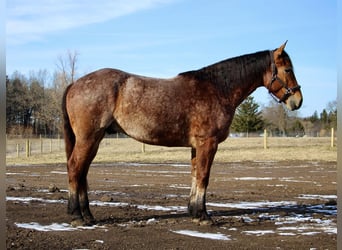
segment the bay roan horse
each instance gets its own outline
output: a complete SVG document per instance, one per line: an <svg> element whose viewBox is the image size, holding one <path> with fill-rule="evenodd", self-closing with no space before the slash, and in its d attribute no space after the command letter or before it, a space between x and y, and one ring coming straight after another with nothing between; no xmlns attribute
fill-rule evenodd
<svg viewBox="0 0 342 250"><path fill-rule="evenodd" d="M69 191L68 213L72 215L72 225L95 223L90 211L87 190L87 175L89 167L97 152L100 142L106 133L122 132L141 142L155 145L191 147L191 168L192 182L188 210L191 216L199 222L211 221L206 209L206 193L212 163L219 144L227 138L234 113L238 105L258 87L263 86L280 102L284 102L289 110L295 110L301 107L302 101L302 95L294 74L292 63L288 55L284 50L285 43L277 49L264 51L228 59L200 69L181 73L174 78L166 79L153 78L131 74L115 69L102 69L89 74L81 78L67 87L63 100L64 124L64 134L66 149Z"/></svg>

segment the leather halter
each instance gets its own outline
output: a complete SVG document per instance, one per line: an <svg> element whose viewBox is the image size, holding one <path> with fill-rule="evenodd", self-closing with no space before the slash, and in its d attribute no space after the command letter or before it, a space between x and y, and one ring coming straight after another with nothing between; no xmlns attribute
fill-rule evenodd
<svg viewBox="0 0 342 250"><path fill-rule="evenodd" d="M301 86L299 85L296 86L291 88L281 79L278 77L277 73L277 69L275 63L274 57L273 55L273 51L270 51L271 62L272 76L272 77L269 84L268 85L267 89L268 89L270 94L273 98L273 99L279 103L285 102L286 100L298 90L300 90ZM281 85L281 87L276 91L274 92L278 92L281 88L285 89L285 92L281 98L277 99L277 97L271 91L272 85L274 81L278 81ZM284 70L286 71L290 71L293 69L289 68L288 68Z"/></svg>

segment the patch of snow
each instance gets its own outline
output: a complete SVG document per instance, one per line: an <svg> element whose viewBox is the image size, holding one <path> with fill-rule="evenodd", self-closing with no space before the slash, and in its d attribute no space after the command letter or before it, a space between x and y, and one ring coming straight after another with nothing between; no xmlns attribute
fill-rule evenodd
<svg viewBox="0 0 342 250"><path fill-rule="evenodd" d="M137 205L135 206L139 209L146 210L165 211L187 211L187 207L183 206L169 206L151 205Z"/></svg>
<svg viewBox="0 0 342 250"><path fill-rule="evenodd" d="M157 223L157 220L154 218L150 218L152 219L148 219L146 223L147 224L153 224Z"/></svg>
<svg viewBox="0 0 342 250"><path fill-rule="evenodd" d="M37 202L54 203L66 203L66 200L53 200L40 198L28 197L8 197L7 195L6 200L7 201L14 201L26 203L33 201Z"/></svg>
<svg viewBox="0 0 342 250"><path fill-rule="evenodd" d="M238 178L234 178L234 180L238 180L249 181L266 180L273 180L273 178L271 177L236 177Z"/></svg>
<svg viewBox="0 0 342 250"><path fill-rule="evenodd" d="M326 200L333 199L337 199L337 195L322 195L306 194L300 194L300 196L296 198L305 199L321 199Z"/></svg>
<svg viewBox="0 0 342 250"><path fill-rule="evenodd" d="M271 234L276 233L272 230L256 230L252 231L250 230L248 231L242 231L242 233L244 233L248 235L251 235L262 236L266 234Z"/></svg>
<svg viewBox="0 0 342 250"><path fill-rule="evenodd" d="M42 225L36 222L31 222L29 223L14 223L17 227L22 228L34 230L39 231L46 231L44 232L51 231L73 231L83 229L88 229L105 228L94 225L95 226L86 226L72 227L70 224L66 223L53 223L49 225Z"/></svg>
<svg viewBox="0 0 342 250"><path fill-rule="evenodd" d="M55 174L60 174L67 175L67 171L50 171L50 173Z"/></svg>
<svg viewBox="0 0 342 250"><path fill-rule="evenodd" d="M297 203L293 201L285 201L275 202L265 201L261 201L259 202L250 202L230 203L218 203L208 202L207 204L208 206L219 207L229 208L246 209L255 209L265 207L269 207L286 206L290 206L297 205Z"/></svg>
<svg viewBox="0 0 342 250"><path fill-rule="evenodd" d="M172 184L168 186L171 188L184 189L190 189L190 186L182 184Z"/></svg>
<svg viewBox="0 0 342 250"><path fill-rule="evenodd" d="M172 232L183 235L195 237L204 238L215 240L223 240L228 241L226 240L231 240L230 236L229 235L225 235L220 233L202 233L197 231L187 230L179 230L175 231L170 231Z"/></svg>

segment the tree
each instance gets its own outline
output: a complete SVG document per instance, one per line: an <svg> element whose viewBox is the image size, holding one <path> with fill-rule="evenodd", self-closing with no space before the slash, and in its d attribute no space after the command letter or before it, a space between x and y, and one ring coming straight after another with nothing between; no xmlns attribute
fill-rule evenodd
<svg viewBox="0 0 342 250"><path fill-rule="evenodd" d="M76 51L72 52L68 51L66 55L58 57L58 61L56 65L58 70L54 72L53 81L53 87L50 91L51 97L51 101L54 105L52 108L51 118L53 123L53 127L60 135L62 132L62 108L61 110L62 103L62 99L65 88L70 84L77 80L77 73L76 69L78 58L79 53Z"/></svg>
<svg viewBox="0 0 342 250"><path fill-rule="evenodd" d="M330 123L327 111L325 110L327 109L323 109L322 113L321 111L320 117L321 129L328 129L330 128L330 124L328 123Z"/></svg>
<svg viewBox="0 0 342 250"><path fill-rule="evenodd" d="M30 85L30 94L33 101L31 105L32 107L32 127L34 134L38 135L42 134L46 136L48 135L55 134L55 131L53 131L53 121L51 118L55 112L55 108L52 99L52 95L47 83L48 79L50 79L48 72L45 70L40 70L37 72L30 72L30 77L29 81Z"/></svg>
<svg viewBox="0 0 342 250"><path fill-rule="evenodd" d="M28 81L27 78L18 72L12 74L12 79L8 79L6 83L6 132L16 134L26 134L30 128L30 120L32 112L31 105L32 99L29 93Z"/></svg>
<svg viewBox="0 0 342 250"><path fill-rule="evenodd" d="M76 79L76 65L78 58L79 53L76 51L73 52L69 51L68 50L66 57L59 56L58 58L58 62L56 65L59 70L60 75L61 74L63 81L63 85L65 85L64 87L69 84L74 82Z"/></svg>
<svg viewBox="0 0 342 250"><path fill-rule="evenodd" d="M336 130L337 126L337 101L331 101L333 102L329 102L327 106L328 114L328 120L330 127L334 127Z"/></svg>
<svg viewBox="0 0 342 250"><path fill-rule="evenodd" d="M267 121L265 124L266 129L272 134L275 135L285 135L288 124L288 114L284 107L278 103L273 100L271 100L269 104L266 108L263 109L262 114L264 120Z"/></svg>
<svg viewBox="0 0 342 250"><path fill-rule="evenodd" d="M305 130L303 125L300 119L296 119L291 123L293 124L289 127L288 132L291 136L291 134L297 136L301 136L305 135Z"/></svg>
<svg viewBox="0 0 342 250"><path fill-rule="evenodd" d="M321 120L318 115L318 113L316 110L312 115L303 119L303 123L305 130L305 134L309 136L319 136L321 129L322 125Z"/></svg>
<svg viewBox="0 0 342 250"><path fill-rule="evenodd" d="M315 123L319 121L318 113L317 110L313 113L313 115L309 117L310 122Z"/></svg>
<svg viewBox="0 0 342 250"><path fill-rule="evenodd" d="M243 132L247 133L247 137L250 132L256 132L262 130L264 126L264 121L262 118L261 113L259 110L259 106L254 100L253 96L250 96L246 98L246 99L237 109L232 124L232 130L236 132Z"/></svg>
<svg viewBox="0 0 342 250"><path fill-rule="evenodd" d="M26 135L24 136L39 135L52 136L57 134L61 134L62 126L62 114L61 105L63 93L67 85L76 80L76 65L78 52L69 53L64 57L59 57L57 66L59 70L54 73L52 80L46 70L31 71L28 78L18 72L13 73L11 77L6 76L6 133L16 135Z"/></svg>
<svg viewBox="0 0 342 250"><path fill-rule="evenodd" d="M267 107L263 108L262 113L263 118L265 122L265 128L269 131L271 135L280 136L291 136L304 135L304 124L302 124L302 119L298 117L298 111L289 111L284 104L280 104L272 99Z"/></svg>

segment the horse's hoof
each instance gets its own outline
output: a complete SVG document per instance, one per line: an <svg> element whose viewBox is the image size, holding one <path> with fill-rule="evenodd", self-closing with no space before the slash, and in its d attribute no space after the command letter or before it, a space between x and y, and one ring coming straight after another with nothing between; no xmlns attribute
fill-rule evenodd
<svg viewBox="0 0 342 250"><path fill-rule="evenodd" d="M212 219L208 219L206 220L202 220L199 222L201 226L203 225L207 225L211 226L215 224L213 220Z"/></svg>
<svg viewBox="0 0 342 250"><path fill-rule="evenodd" d="M82 226L86 226L86 222L82 219L75 219L71 221L71 226L76 227Z"/></svg>
<svg viewBox="0 0 342 250"><path fill-rule="evenodd" d="M193 218L192 221L196 224L201 225L199 226L206 225L210 225L210 226L215 224L213 220L210 217L205 219L199 218Z"/></svg>
<svg viewBox="0 0 342 250"><path fill-rule="evenodd" d="M96 224L96 222L94 218L95 217L84 217L84 224L87 226L91 226L95 224Z"/></svg>

